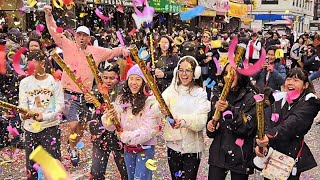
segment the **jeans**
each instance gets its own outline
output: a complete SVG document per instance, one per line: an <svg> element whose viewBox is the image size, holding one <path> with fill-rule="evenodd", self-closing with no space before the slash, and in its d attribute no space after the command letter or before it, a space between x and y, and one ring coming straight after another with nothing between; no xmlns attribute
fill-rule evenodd
<svg viewBox="0 0 320 180"><path fill-rule="evenodd" d="M308 78L309 78L310 81L312 81L320 77L320 71L318 71L320 70L316 71L310 74Z"/></svg>
<svg viewBox="0 0 320 180"><path fill-rule="evenodd" d="M146 149L143 151L139 153L129 153L125 151L124 155L126 167L128 174L128 179L131 180L152 180L152 171L150 170L146 167L146 163L148 159L153 159L154 157L155 151L155 147L153 146L152 145L150 149Z"/></svg>

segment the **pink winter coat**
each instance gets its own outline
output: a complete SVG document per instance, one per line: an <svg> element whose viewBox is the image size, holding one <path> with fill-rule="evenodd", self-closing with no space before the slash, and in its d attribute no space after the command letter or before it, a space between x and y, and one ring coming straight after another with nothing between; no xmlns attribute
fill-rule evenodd
<svg viewBox="0 0 320 180"><path fill-rule="evenodd" d="M156 145L156 135L159 130L159 125L161 118L161 113L159 110L157 102L154 96L149 96L146 101L144 108L138 115L133 115L131 105L121 105L118 97L115 103L115 108L118 114L120 120L120 124L123 129L123 131L120 136L120 140L124 143L130 145ZM106 129L110 131L114 131L115 127L109 119L108 121L108 115L105 113L102 117L102 122Z"/></svg>

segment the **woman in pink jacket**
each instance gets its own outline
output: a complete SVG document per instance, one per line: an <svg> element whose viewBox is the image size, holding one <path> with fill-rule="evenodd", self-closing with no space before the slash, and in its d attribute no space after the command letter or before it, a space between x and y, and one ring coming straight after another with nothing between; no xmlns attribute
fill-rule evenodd
<svg viewBox="0 0 320 180"><path fill-rule="evenodd" d="M107 111L102 117L102 121L107 130L111 131L115 130L115 126L112 123L112 119L116 116L119 118L121 127L123 128L123 132L117 132L118 136L124 145L125 151L124 155L125 157L125 162L128 173L128 180L138 179L151 180L152 178L152 172L146 166L147 161L154 158L156 141L156 134L158 131L159 110L156 104L157 102L154 96L147 96L143 89L146 88L146 80L139 67L135 65L127 72L127 80L125 83L123 90L123 94L119 96L115 102L113 109Z"/></svg>

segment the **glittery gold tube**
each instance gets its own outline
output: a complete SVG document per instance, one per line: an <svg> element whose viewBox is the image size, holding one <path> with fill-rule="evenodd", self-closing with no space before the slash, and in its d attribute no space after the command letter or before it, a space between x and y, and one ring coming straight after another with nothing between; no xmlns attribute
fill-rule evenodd
<svg viewBox="0 0 320 180"><path fill-rule="evenodd" d="M232 67L228 72L224 86L221 94L219 100L221 100L225 101L230 91L232 83L234 79L234 75L235 71ZM244 47L238 46L237 46L235 53L234 61L237 65L239 64L246 49ZM213 125L215 126L219 120L221 116L221 112L220 111L216 109L212 118L213 120Z"/></svg>
<svg viewBox="0 0 320 180"><path fill-rule="evenodd" d="M100 107L101 105L101 104L98 100L92 93L87 91L85 85L81 82L78 81L80 80L76 76L67 65L59 55L56 52L52 54L52 57L57 63L68 75L74 82L84 94L91 96L94 100L93 104L94 104L95 107Z"/></svg>
<svg viewBox="0 0 320 180"><path fill-rule="evenodd" d="M152 33L150 36L150 49L151 59L152 67L155 68L155 64L154 53L153 38Z"/></svg>
<svg viewBox="0 0 320 180"><path fill-rule="evenodd" d="M225 101L230 91L232 83L233 83L235 70L232 68L231 68L226 77L225 84L224 86L221 94L219 100L221 100ZM216 108L214 114L212 118L214 120L213 123L214 123L213 125L215 126L219 120L221 116L221 111L220 111L217 109Z"/></svg>
<svg viewBox="0 0 320 180"><path fill-rule="evenodd" d="M20 113L28 114L26 113L28 113L32 115L32 117L34 117L38 114L32 112L27 109L11 104L3 101L0 101L0 107L8 110L14 110Z"/></svg>
<svg viewBox="0 0 320 180"><path fill-rule="evenodd" d="M87 56L86 54L86 58L90 68L94 76L95 82L96 80L97 85L103 85L103 81L102 80L101 75L95 62L93 58L92 54L88 54ZM112 109L113 107L113 105L111 103L110 98L108 93L101 93L107 109ZM120 125L120 122L117 116L115 116L112 120L114 125L115 125L118 132L122 132L123 131Z"/></svg>
<svg viewBox="0 0 320 180"><path fill-rule="evenodd" d="M148 70L146 65L145 62L138 57L138 50L136 46L134 45L132 46L131 46L129 50L130 50L131 54L132 55L135 62L137 63L145 77L148 85L150 89L151 89L159 104L161 108L165 109L170 114L168 115L172 120L173 118L173 117L161 94L159 89L158 88L157 84L156 84L154 79L150 72Z"/></svg>

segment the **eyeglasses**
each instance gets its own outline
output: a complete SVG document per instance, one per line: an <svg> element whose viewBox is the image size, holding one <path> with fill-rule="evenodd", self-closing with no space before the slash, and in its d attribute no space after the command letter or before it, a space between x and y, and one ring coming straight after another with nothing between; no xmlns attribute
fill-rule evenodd
<svg viewBox="0 0 320 180"><path fill-rule="evenodd" d="M184 69L179 69L178 72L179 74L183 74L184 73L188 75L192 74L193 72L194 71L189 69L183 70Z"/></svg>

